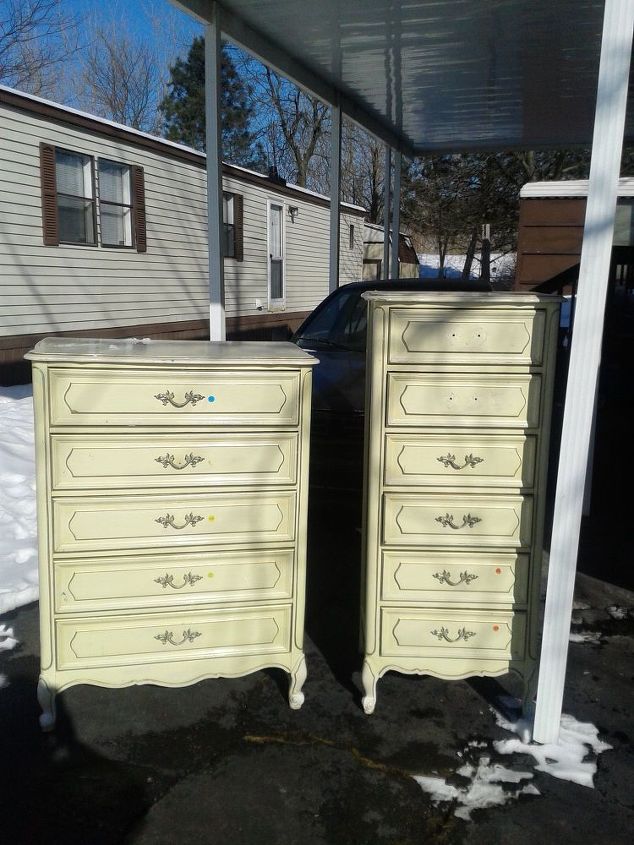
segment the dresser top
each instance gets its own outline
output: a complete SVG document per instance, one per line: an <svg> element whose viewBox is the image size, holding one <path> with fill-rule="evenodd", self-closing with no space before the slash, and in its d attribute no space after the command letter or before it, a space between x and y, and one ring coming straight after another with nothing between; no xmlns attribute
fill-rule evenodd
<svg viewBox="0 0 634 845"><path fill-rule="evenodd" d="M456 292L422 291L390 291L380 290L363 293L363 298L376 302L380 301L388 304L448 306L475 307L507 307L511 306L520 307L534 307L545 304L553 306L561 303L562 297L550 294L474 291Z"/></svg>
<svg viewBox="0 0 634 845"><path fill-rule="evenodd" d="M175 363L179 364L232 366L257 365L312 366L318 363L318 359L289 342L237 341L214 342L187 340L157 340L132 338L122 339L63 338L49 337L39 342L24 358L34 361L61 362L75 362L151 364Z"/></svg>

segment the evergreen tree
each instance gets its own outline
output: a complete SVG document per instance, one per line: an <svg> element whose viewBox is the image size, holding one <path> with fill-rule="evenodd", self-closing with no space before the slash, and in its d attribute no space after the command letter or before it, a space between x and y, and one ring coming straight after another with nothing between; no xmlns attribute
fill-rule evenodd
<svg viewBox="0 0 634 845"><path fill-rule="evenodd" d="M159 108L164 117L164 135L170 140L186 144L201 151L205 151L205 121L204 82L205 74L204 39L199 36L194 38L186 59L178 59L170 69L169 92L162 101ZM251 102L252 90L237 73L227 46L223 43L221 59L221 109L223 160L248 167L261 167L263 160L262 149L250 127L254 109Z"/></svg>

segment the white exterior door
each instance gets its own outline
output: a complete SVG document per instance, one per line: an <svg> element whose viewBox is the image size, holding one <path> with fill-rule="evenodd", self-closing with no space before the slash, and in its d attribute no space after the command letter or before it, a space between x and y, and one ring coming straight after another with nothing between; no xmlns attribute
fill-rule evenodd
<svg viewBox="0 0 634 845"><path fill-rule="evenodd" d="M283 206L275 203L269 203L268 209L269 213L268 230L269 260L269 305L274 306L283 306L285 301L284 266L284 241Z"/></svg>

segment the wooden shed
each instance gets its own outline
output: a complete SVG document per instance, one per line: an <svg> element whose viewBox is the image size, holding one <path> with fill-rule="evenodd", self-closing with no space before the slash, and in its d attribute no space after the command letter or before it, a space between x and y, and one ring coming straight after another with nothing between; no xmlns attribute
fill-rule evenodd
<svg viewBox="0 0 634 845"><path fill-rule="evenodd" d="M520 211L515 288L519 290L529 290L543 287L555 279L553 290L571 291L575 284L581 255L588 188L588 180L569 180L569 181L535 182L525 184L520 193ZM630 249L634 247L634 177L623 177L619 181L613 244L613 281L625 281L628 276L632 283Z"/></svg>

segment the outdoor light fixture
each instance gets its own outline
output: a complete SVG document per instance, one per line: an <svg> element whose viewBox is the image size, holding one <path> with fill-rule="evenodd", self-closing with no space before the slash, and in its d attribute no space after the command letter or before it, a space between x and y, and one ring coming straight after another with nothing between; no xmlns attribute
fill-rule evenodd
<svg viewBox="0 0 634 845"><path fill-rule="evenodd" d="M298 215L299 211L299 210L297 206L288 206L288 214L290 217L292 222L294 223Z"/></svg>

